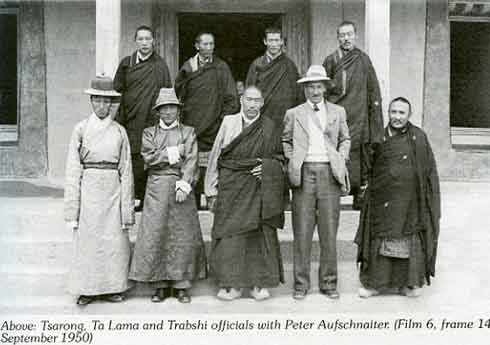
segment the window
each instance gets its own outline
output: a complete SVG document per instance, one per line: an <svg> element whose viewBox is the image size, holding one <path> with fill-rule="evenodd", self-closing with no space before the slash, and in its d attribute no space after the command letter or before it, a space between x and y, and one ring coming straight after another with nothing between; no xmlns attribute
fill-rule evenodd
<svg viewBox="0 0 490 345"><path fill-rule="evenodd" d="M17 141L18 135L18 78L17 74L18 58L18 28L18 22L17 9L4 8L0 8L0 33L2 42L0 45L0 76L0 142L8 142Z"/></svg>

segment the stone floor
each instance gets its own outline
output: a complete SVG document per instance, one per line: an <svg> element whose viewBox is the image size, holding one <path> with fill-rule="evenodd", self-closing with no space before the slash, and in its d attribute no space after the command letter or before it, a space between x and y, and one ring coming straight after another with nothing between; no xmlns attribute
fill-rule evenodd
<svg viewBox="0 0 490 345"><path fill-rule="evenodd" d="M365 300L358 297L358 272L354 262L355 250L352 240L357 224L358 213L351 211L343 211L339 240L339 288L341 296L339 300L333 301L324 297L314 288L303 302L291 299L292 261L291 254L285 259L286 283L272 291L272 298L260 303L246 297L230 303L218 301L214 296L215 288L211 281L199 282L194 290L192 303L184 306L172 298L159 305L149 302L148 290L139 288L137 293L130 293L127 300L119 305L100 302L81 308L74 305L74 297L64 293L67 267L64 257L69 255L70 234L64 229L61 217L62 200L56 186L45 185L41 194L31 186L23 185L21 192L5 192L5 183L0 182L0 275L2 293L0 297L0 317L23 317L39 315L56 315L66 317L88 317L110 315L120 317L167 318L171 315L209 318L224 316L263 318L274 316L281 318L293 317L331 318L383 318L392 319L403 317L425 320L433 317L437 322L445 318L458 321L490 318L490 183L462 182L442 182L442 214L437 267L437 274L430 287L424 287L422 297L411 299L394 294ZM425 344L438 343L442 339L451 345L456 336L462 336L460 344L487 343L481 342L482 330L460 332L448 331L432 342L410 342ZM281 242L287 252L292 240L289 220L287 227L281 234ZM201 213L205 238L211 221L208 214ZM313 285L317 283L316 272L318 264L314 261L312 272ZM376 337L363 339L363 344L375 343ZM348 344L349 336L345 336L335 343ZM316 333L310 335L312 341L321 340ZM294 343L277 339L276 344ZM363 334L357 332L352 339ZM206 343L193 338L196 343Z"/></svg>

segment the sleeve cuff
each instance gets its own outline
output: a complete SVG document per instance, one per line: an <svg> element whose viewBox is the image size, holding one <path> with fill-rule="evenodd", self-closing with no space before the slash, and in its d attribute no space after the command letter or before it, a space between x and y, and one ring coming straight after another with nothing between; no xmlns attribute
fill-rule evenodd
<svg viewBox="0 0 490 345"><path fill-rule="evenodd" d="M179 151L177 146L170 146L166 148L170 165L172 165L178 163L180 159L180 156Z"/></svg>
<svg viewBox="0 0 490 345"><path fill-rule="evenodd" d="M192 190L192 188L190 184L184 180L179 180L175 182L177 183L176 184L175 189L176 191L180 189L181 190L187 194L189 194Z"/></svg>

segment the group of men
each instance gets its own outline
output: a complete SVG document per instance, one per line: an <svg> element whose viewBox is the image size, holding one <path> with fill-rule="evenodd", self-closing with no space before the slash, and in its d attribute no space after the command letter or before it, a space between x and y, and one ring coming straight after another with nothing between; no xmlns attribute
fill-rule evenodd
<svg viewBox="0 0 490 345"><path fill-rule="evenodd" d="M193 187L198 205L204 191L209 209L214 212L211 252L209 258L210 272L219 286L218 299L229 300L240 298L243 288L250 288L253 298L260 300L270 297L268 289L285 281L277 231L284 226L284 206L292 189L292 213L294 240L294 299L304 299L310 289L310 269L312 238L316 227L320 244L319 290L329 298L339 298L336 243L340 211L340 196L354 194L354 208L361 209L360 224L355 240L359 247L357 260L360 264L361 297L369 297L394 288L411 297L434 275L440 212L439 187L435 161L428 141L423 131L408 121L412 111L410 102L402 97L392 100L388 110L390 124L383 128L380 90L374 69L368 56L355 46L357 35L355 23L343 22L337 28L339 48L325 59L323 65L312 65L301 79L296 64L283 53L284 37L279 29L266 29L263 41L267 52L251 63L240 99L229 65L214 54L215 43L213 33L200 33L195 40L196 54L183 64L175 80L175 90L179 99L181 124L194 128L197 137L199 178ZM136 210L143 207L146 178L144 162L140 153L143 130L155 122L152 110L161 88L172 87L166 62L153 49L154 32L148 26L140 26L135 33L137 51L121 61L114 79L114 88L123 95L117 121L128 131L136 198L141 201Z"/></svg>

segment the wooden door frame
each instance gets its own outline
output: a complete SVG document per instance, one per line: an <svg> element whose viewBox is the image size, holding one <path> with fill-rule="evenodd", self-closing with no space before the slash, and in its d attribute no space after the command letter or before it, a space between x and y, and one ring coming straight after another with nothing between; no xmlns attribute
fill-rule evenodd
<svg viewBox="0 0 490 345"><path fill-rule="evenodd" d="M232 3L231 7L226 7L215 5L211 2L206 4L207 0L203 0L203 4L197 8L192 7L192 3L182 0L177 1L173 0L167 0L169 1L153 3L152 12L152 24L155 30L156 40L156 50L167 62L171 76L174 79L178 71L179 65L179 47L178 14L183 13L270 13L280 14L282 18L282 30L287 42L286 49L287 54L297 65L300 74L304 74L309 66L310 60L310 14L309 1L299 0L290 0L290 2L279 1L276 6L260 7L256 8L252 6L248 6L246 1Z"/></svg>

